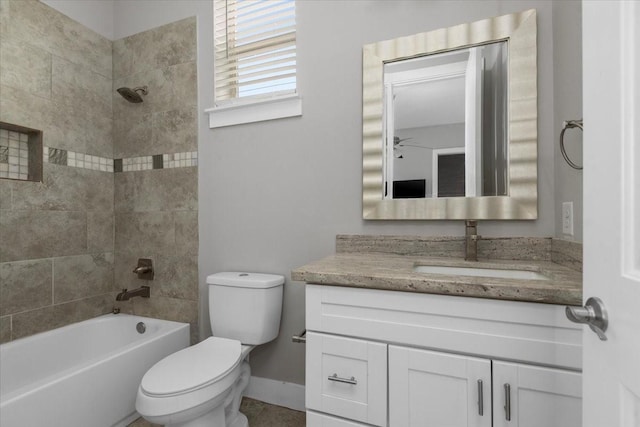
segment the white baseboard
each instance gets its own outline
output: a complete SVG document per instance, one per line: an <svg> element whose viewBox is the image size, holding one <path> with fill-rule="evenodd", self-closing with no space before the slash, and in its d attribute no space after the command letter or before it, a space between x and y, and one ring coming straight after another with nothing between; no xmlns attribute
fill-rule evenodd
<svg viewBox="0 0 640 427"><path fill-rule="evenodd" d="M301 385L252 376L246 389L244 395L250 398L272 404L300 411L305 411L305 387Z"/></svg>

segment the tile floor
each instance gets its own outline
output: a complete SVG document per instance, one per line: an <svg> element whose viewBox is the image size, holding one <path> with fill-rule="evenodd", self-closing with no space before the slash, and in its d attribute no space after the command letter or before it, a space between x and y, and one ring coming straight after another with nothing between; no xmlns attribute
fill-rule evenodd
<svg viewBox="0 0 640 427"><path fill-rule="evenodd" d="M241 411L247 416L250 427L304 427L306 424L306 417L304 412L297 411L244 397L241 406ZM155 424L152 424L141 418L128 425L131 427L161 427Z"/></svg>

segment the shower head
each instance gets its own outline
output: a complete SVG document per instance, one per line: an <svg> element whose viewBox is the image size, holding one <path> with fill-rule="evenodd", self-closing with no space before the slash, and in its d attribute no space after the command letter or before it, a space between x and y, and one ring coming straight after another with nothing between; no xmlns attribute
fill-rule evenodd
<svg viewBox="0 0 640 427"><path fill-rule="evenodd" d="M129 102L134 103L140 103L144 101L141 95L147 95L148 91L148 86L142 86L138 87L132 89L125 87L118 88L117 91L121 96Z"/></svg>

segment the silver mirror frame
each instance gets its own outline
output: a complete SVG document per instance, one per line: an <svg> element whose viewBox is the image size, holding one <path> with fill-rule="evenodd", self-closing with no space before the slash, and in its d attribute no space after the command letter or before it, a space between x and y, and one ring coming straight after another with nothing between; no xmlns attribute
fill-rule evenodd
<svg viewBox="0 0 640 427"><path fill-rule="evenodd" d="M537 33L536 10L525 11L370 44L363 46L363 219L372 220L498 220L537 220ZM383 200L383 117L384 113L383 94L383 64L502 40L508 41L509 57L509 196L463 197Z"/></svg>

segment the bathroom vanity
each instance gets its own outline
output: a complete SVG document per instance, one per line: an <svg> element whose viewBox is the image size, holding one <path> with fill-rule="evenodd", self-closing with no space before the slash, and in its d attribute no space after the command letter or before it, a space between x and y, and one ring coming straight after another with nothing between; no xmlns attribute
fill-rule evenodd
<svg viewBox="0 0 640 427"><path fill-rule="evenodd" d="M307 426L314 427L365 426L466 426L581 427L581 367L582 327L567 321L564 305L581 305L581 272L531 253L527 260L485 259L477 263L466 262L457 257L438 257L422 254L363 252L341 252L340 235L337 254L294 270L291 279L306 282L306 390ZM514 271L536 273L529 278L497 277L496 271ZM428 252L435 253L449 245L462 246L454 239L450 241L433 241ZM488 242L482 248L481 256L499 247L500 243ZM453 272L435 273L425 266L454 268ZM494 239L503 241L502 247L524 247L507 239ZM494 255L505 258L498 248ZM471 276L483 271L486 277Z"/></svg>

